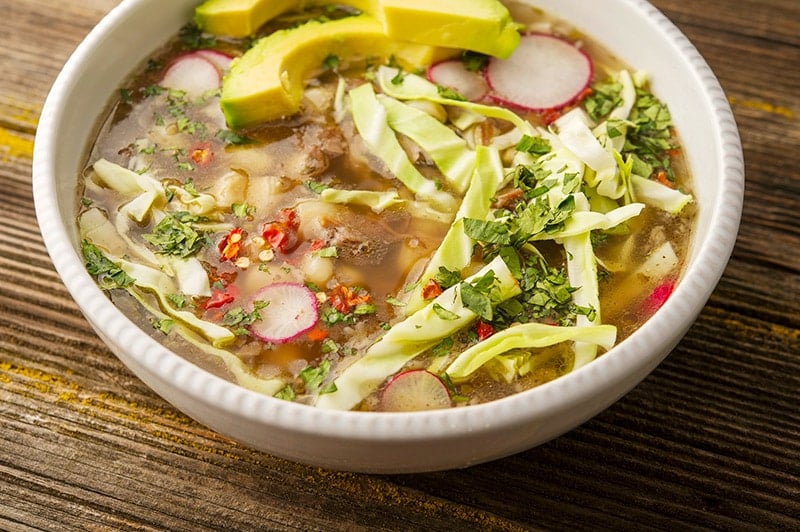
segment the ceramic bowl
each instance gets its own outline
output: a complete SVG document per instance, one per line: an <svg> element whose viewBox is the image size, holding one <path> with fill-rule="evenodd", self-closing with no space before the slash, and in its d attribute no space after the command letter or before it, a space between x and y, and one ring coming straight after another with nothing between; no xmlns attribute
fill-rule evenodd
<svg viewBox="0 0 800 532"><path fill-rule="evenodd" d="M714 74L687 38L653 6L643 0L605 0L601 10L582 0L524 0L566 20L602 43L625 62L651 74L653 91L669 104L688 156L699 211L696 229L684 275L672 297L643 327L597 360L564 377L517 395L477 406L420 413L367 413L327 411L262 396L214 376L165 348L132 323L109 300L86 272L79 252L76 225L76 183L92 133L107 103L128 74L190 19L197 0L124 0L93 29L67 62L53 86L42 111L34 151L33 184L37 216L46 247L61 278L88 321L121 361L153 390L186 414L226 436L282 458L332 469L378 473L417 472L464 467L517 453L565 433L608 407L646 377L677 344L702 309L724 270L737 234L741 210L744 177L740 142L731 110Z"/></svg>

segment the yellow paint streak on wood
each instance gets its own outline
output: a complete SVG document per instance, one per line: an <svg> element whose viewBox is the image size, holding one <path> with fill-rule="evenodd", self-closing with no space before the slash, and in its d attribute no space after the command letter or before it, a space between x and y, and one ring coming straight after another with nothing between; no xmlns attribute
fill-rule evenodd
<svg viewBox="0 0 800 532"><path fill-rule="evenodd" d="M13 159L32 159L33 151L33 140L30 136L0 127L0 159L4 162L8 162Z"/></svg>
<svg viewBox="0 0 800 532"><path fill-rule="evenodd" d="M22 124L34 131L37 127L41 112L41 105L37 103L26 102L17 100L13 98L4 97L0 99L0 118Z"/></svg>
<svg viewBox="0 0 800 532"><path fill-rule="evenodd" d="M223 447L217 448L202 442L199 438L216 440L229 446L236 446L234 442L208 429L198 437L189 433L183 436L179 427L174 433L152 424L166 421L185 426L187 430L205 427L176 410L143 405L106 392L94 392L69 379L35 369L0 361L0 382L9 383L18 382L21 388L11 392L37 400L47 400L79 410L84 415L99 418L103 415L121 421L126 421L128 425L159 440L168 443L174 452L185 455L189 454L183 448L190 448L204 455L198 458L208 462L210 456L222 457L234 461L246 460L256 465L262 465L261 461L238 455ZM25 390L33 390L38 393L31 394Z"/></svg>
<svg viewBox="0 0 800 532"><path fill-rule="evenodd" d="M786 118L793 119L794 117L794 112L788 107L777 105L764 101L745 99L740 99L729 95L728 100L731 105L747 108L771 114L782 116Z"/></svg>

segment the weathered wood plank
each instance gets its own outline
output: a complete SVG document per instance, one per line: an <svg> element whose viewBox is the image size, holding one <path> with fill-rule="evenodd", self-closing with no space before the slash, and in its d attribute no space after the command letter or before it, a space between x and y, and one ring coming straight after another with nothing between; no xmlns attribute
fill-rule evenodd
<svg viewBox="0 0 800 532"><path fill-rule="evenodd" d="M105 348L78 311L54 271L37 232L29 184L34 132L43 100L61 65L83 36L117 0L62 0L56 9L50 0L0 0L8 24L0 26L5 45L0 55L0 176L3 187L3 222L0 226L0 469L0 528L17 530L112 529L151 530L228 529L243 530L416 529L651 528L795 529L800 527L800 396L800 229L800 171L795 157L800 139L800 4L795 0L654 1L691 38L717 74L730 99L741 130L748 175L742 229L732 260L711 300L684 340L650 377L610 409L565 436L519 455L460 471L402 476L369 476L329 472L292 463L238 445L181 414L150 391Z"/></svg>

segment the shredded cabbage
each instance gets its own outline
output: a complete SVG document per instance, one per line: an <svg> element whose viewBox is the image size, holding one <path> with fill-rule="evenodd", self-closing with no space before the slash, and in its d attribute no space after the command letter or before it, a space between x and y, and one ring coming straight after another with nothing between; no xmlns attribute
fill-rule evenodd
<svg viewBox="0 0 800 532"><path fill-rule="evenodd" d="M458 135L450 128L429 114L419 109L384 95L378 95L379 102L386 109L388 125L395 131L409 138L418 144L422 149L427 154L457 192L463 193L469 184L475 165L475 152L469 149L465 140Z"/></svg>
<svg viewBox="0 0 800 532"><path fill-rule="evenodd" d="M408 315L420 309L425 303L422 297L422 289L431 278L438 273L440 266L459 273L470 263L475 242L463 231L463 218L485 219L489 214L491 202L504 178L502 164L498 151L492 147L478 146L476 153L476 165L473 171L470 184L453 223L429 261L405 307L405 311Z"/></svg>
<svg viewBox="0 0 800 532"><path fill-rule="evenodd" d="M527 349L540 348L557 344L566 341L585 342L608 349L613 345L616 339L616 328L611 325L565 327L552 326L540 323L528 323L513 326L498 332L464 351L447 367L446 372L449 377L455 381L462 380L468 377L489 361L514 349Z"/></svg>
<svg viewBox="0 0 800 532"><path fill-rule="evenodd" d="M436 183L421 174L407 156L387 121L387 112L377 99L371 84L366 83L349 92L353 118L359 133L372 153L385 163L390 172L419 197L429 201L438 208L448 212L458 208L455 199L444 191L438 190Z"/></svg>
<svg viewBox="0 0 800 532"><path fill-rule="evenodd" d="M473 311L465 307L461 299L459 284L445 291L420 310L395 325L382 337L367 350L364 356L349 366L334 380L336 391L317 396L316 406L329 409L350 410L371 393L389 376L398 371L408 362L440 341L469 325L478 317ZM520 293L519 285L502 258L498 257L465 281L469 282L478 279L492 271L496 277L498 292L497 297L500 301L508 299ZM444 308L449 318L443 318L436 308Z"/></svg>
<svg viewBox="0 0 800 532"><path fill-rule="evenodd" d="M558 119L555 123L558 129L558 137L564 146L596 173L586 179L588 185L597 188L598 193L613 199L621 198L625 191L618 181L617 164L613 155L597 139L589 127L589 118L581 108L575 108Z"/></svg>
<svg viewBox="0 0 800 532"><path fill-rule="evenodd" d="M363 190L345 190L333 188L326 188L320 194L320 198L323 202L342 204L354 204L366 206L372 209L374 212L379 213L390 207L404 205L406 202L399 195L396 191L386 191L382 192Z"/></svg>
<svg viewBox="0 0 800 532"><path fill-rule="evenodd" d="M172 330L190 343L204 352L220 359L225 365L235 380L240 386L265 395L273 396L285 386L285 381L280 378L262 378L254 375L239 357L226 350L211 346L192 330L179 323L175 323ZM134 289L128 290L154 318L159 320L170 319L168 315L163 313L159 308L150 304L144 293Z"/></svg>
<svg viewBox="0 0 800 532"><path fill-rule="evenodd" d="M595 212L588 210L576 211L565 221L562 229L556 232L550 233L544 232L535 234L530 240L542 240L561 239L580 235L595 230L608 230L640 214L645 205L641 203L633 203L615 209L606 213Z"/></svg>
<svg viewBox="0 0 800 532"><path fill-rule="evenodd" d="M567 271L570 284L577 289L571 294L574 304L585 309L592 309L594 314L590 317L584 314L577 314L576 321L577 326L596 325L601 324L597 263L591 242L590 231L587 231L560 239L565 249L567 257ZM588 342L576 342L574 346L574 359L573 370L581 367L597 357L597 344ZM576 197L576 208L574 215L581 212L588 211L589 207L588 199L580 192Z"/></svg>
<svg viewBox="0 0 800 532"><path fill-rule="evenodd" d="M693 201L693 197L680 191L657 182L634 174L631 174L631 183L635 196L638 200L666 211L672 214L677 214L681 212L685 206Z"/></svg>
<svg viewBox="0 0 800 532"><path fill-rule="evenodd" d="M400 100L427 100L447 106L460 107L483 116L500 119L511 123L530 136L534 136L535 132L532 125L515 113L502 107L479 104L467 101L447 98L441 96L436 85L418 75L407 73L402 73L396 68L381 66L377 72L376 78L384 94Z"/></svg>

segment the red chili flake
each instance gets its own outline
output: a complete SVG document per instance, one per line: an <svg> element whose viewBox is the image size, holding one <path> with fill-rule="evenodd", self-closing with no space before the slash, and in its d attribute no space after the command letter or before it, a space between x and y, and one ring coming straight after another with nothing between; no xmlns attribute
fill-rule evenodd
<svg viewBox="0 0 800 532"><path fill-rule="evenodd" d="M221 261L236 259L239 255L244 237L244 231L240 228L233 228L220 242L218 246Z"/></svg>
<svg viewBox="0 0 800 532"><path fill-rule="evenodd" d="M212 163L214 156L210 142L201 142L192 146L188 151L188 156L190 160L194 162L197 166L202 167L208 166Z"/></svg>
<svg viewBox="0 0 800 532"><path fill-rule="evenodd" d="M590 96L593 92L592 88L588 86L579 94L575 101L578 102L582 102L586 97Z"/></svg>
<svg viewBox="0 0 800 532"><path fill-rule="evenodd" d="M312 341L321 341L328 337L328 331L317 327L307 333L308 339Z"/></svg>
<svg viewBox="0 0 800 532"><path fill-rule="evenodd" d="M675 187L674 183L669 180L664 170L659 170L656 174L654 178L655 181L670 188L674 188Z"/></svg>
<svg viewBox="0 0 800 532"><path fill-rule="evenodd" d="M556 109L549 109L541 112L540 115L545 124L549 125L556 121L557 119L561 117L561 111Z"/></svg>
<svg viewBox="0 0 800 532"><path fill-rule="evenodd" d="M427 300L428 299L432 299L440 295L443 291L441 287L437 281L431 278L422 289L422 297Z"/></svg>
<svg viewBox="0 0 800 532"><path fill-rule="evenodd" d="M222 271L211 266L204 265L208 269L209 280L212 285L217 284L221 284L224 288L236 281L237 274L237 270L229 271Z"/></svg>
<svg viewBox="0 0 800 532"><path fill-rule="evenodd" d="M299 221L297 217L296 211L294 209L284 208L278 212L278 221L284 224L288 227L292 229L297 229L299 226Z"/></svg>
<svg viewBox="0 0 800 532"><path fill-rule="evenodd" d="M272 248L282 252L286 252L294 248L297 243L297 237L296 232L284 223L279 221L266 223L262 232L262 237L270 244Z"/></svg>
<svg viewBox="0 0 800 532"><path fill-rule="evenodd" d="M293 249L298 243L297 230L299 223L296 212L292 209L285 208L280 210L277 216L277 220L265 223L262 233L263 238L274 248L284 253Z"/></svg>
<svg viewBox="0 0 800 532"><path fill-rule="evenodd" d="M324 248L326 243L322 240L320 239L316 239L312 241L309 248L309 251L315 251Z"/></svg>
<svg viewBox="0 0 800 532"><path fill-rule="evenodd" d="M233 286L229 286L224 289L214 289L211 296L208 299L202 306L205 309L219 308L229 303L233 302L238 294L238 290Z"/></svg>
<svg viewBox="0 0 800 532"><path fill-rule="evenodd" d="M476 326L476 331L479 341L484 340L491 336L495 333L495 329L489 324L479 319Z"/></svg>
<svg viewBox="0 0 800 532"><path fill-rule="evenodd" d="M362 291L358 292L354 292L344 285L339 284L334 287L328 296L328 300L331 304L333 308L340 312L345 314L349 313L352 309L361 304L367 303L370 299L370 294Z"/></svg>

